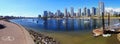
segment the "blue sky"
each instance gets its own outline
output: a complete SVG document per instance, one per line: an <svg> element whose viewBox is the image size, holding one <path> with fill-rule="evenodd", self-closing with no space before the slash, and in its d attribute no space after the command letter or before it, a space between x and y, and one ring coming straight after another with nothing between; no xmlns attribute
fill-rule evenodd
<svg viewBox="0 0 120 44"><path fill-rule="evenodd" d="M64 11L64 8L68 8L66 9L70 10L70 7L74 7L75 8L75 12L78 8L81 8L86 7L91 9L91 7L98 7L98 4L99 0L0 0L0 15L7 16L5 15L13 16L11 15L16 16L27 16L34 17L35 15L35 17L39 15L37 14L41 14L42 16L43 12L43 11L47 10L48 11L54 12L59 9L59 10ZM119 3L120 5L120 0L100 0L103 1L105 4L106 9L107 7L112 8L120 8L120 7Z"/></svg>

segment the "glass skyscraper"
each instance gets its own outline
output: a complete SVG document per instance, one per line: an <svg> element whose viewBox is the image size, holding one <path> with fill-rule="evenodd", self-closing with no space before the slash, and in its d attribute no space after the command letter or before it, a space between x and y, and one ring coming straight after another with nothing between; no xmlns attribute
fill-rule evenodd
<svg viewBox="0 0 120 44"><path fill-rule="evenodd" d="M105 11L104 2L99 2L99 14L101 17L102 13L106 12Z"/></svg>
<svg viewBox="0 0 120 44"><path fill-rule="evenodd" d="M67 8L65 8L64 13L64 17L68 17L68 13L67 15L68 11L67 13Z"/></svg>
<svg viewBox="0 0 120 44"><path fill-rule="evenodd" d="M71 15L73 18L74 14L74 9L75 8L71 7Z"/></svg>
<svg viewBox="0 0 120 44"><path fill-rule="evenodd" d="M48 16L48 12L46 11L44 11L44 13L43 17L47 17Z"/></svg>
<svg viewBox="0 0 120 44"><path fill-rule="evenodd" d="M92 7L92 16L96 15L97 11L98 10L94 7Z"/></svg>
<svg viewBox="0 0 120 44"><path fill-rule="evenodd" d="M86 12L87 8L85 6L84 11L84 16L86 16L87 10Z"/></svg>
<svg viewBox="0 0 120 44"><path fill-rule="evenodd" d="M78 12L78 16L81 16L81 9L79 7Z"/></svg>

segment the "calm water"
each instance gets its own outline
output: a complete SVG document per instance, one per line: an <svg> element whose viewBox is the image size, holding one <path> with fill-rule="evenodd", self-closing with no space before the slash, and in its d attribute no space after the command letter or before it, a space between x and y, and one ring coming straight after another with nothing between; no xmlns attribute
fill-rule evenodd
<svg viewBox="0 0 120 44"><path fill-rule="evenodd" d="M119 44L118 39L117 41L116 35L114 35L110 37L104 38L105 37L100 37L94 38L91 33L93 29L97 28L102 27L102 22L101 20L91 19L50 19L46 20L40 19L13 19L15 20L10 20L13 22L21 25L25 27L36 31L50 36L55 38L56 39L62 43L60 44L112 44L116 43L114 44ZM111 23L111 25L115 24L120 22L120 20L116 19L112 19L110 23ZM106 27L108 23L106 19L105 21Z"/></svg>

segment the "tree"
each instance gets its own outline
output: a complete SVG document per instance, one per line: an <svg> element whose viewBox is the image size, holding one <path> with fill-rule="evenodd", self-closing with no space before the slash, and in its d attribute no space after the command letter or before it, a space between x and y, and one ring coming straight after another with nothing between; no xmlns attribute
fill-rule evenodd
<svg viewBox="0 0 120 44"><path fill-rule="evenodd" d="M39 13L38 18L41 18L41 15Z"/></svg>

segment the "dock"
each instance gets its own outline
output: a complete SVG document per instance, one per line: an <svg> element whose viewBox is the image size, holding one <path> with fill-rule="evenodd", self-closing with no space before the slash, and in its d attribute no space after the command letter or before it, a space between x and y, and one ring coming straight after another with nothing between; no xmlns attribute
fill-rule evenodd
<svg viewBox="0 0 120 44"><path fill-rule="evenodd" d="M120 23L116 24L110 26L106 26L104 30L103 31L103 27L95 29L93 29L93 32L94 36L99 36L105 34L116 34L120 33Z"/></svg>

